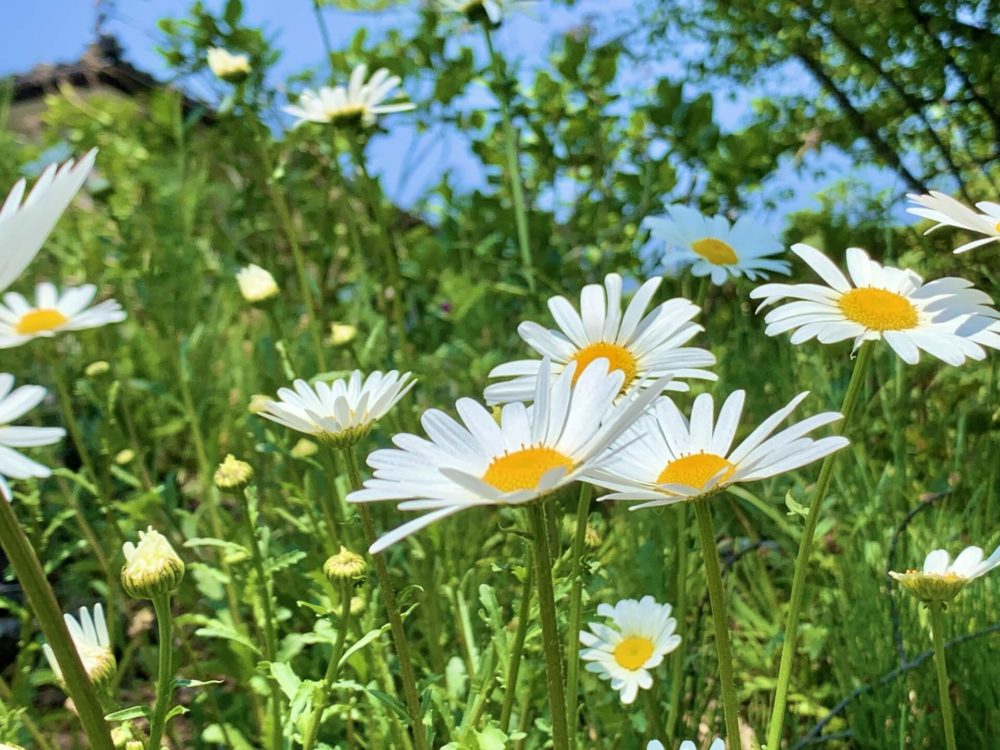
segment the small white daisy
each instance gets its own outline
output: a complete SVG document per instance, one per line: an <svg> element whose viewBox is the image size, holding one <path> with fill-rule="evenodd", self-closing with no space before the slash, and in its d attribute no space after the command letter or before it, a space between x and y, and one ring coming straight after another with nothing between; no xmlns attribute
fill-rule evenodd
<svg viewBox="0 0 1000 750"><path fill-rule="evenodd" d="M207 61L212 73L221 79L231 82L236 82L246 77L251 69L249 55L241 53L234 54L225 49L212 47L207 50Z"/></svg>
<svg viewBox="0 0 1000 750"><path fill-rule="evenodd" d="M687 391L688 387L680 378L718 379L713 373L697 368L716 365L715 357L706 349L682 346L704 329L691 321L701 309L687 299L677 298L666 301L644 316L662 278L649 279L636 292L622 314L622 277L613 273L605 278L604 285L594 284L584 286L580 298L580 312L563 296L549 298L548 306L560 330L549 330L532 321L522 322L517 329L521 338L540 355L550 359L553 374L557 375L571 363L576 363L578 375L595 359L606 358L611 368L624 373L623 390L640 381L651 382L669 375L673 378L666 386L666 390ZM488 404L530 400L535 388L541 360L518 360L495 367L489 377L514 376L512 380L487 386L484 394Z"/></svg>
<svg viewBox="0 0 1000 750"><path fill-rule="evenodd" d="M964 549L952 563L949 553L943 549L935 549L926 556L922 570L909 570L903 573L890 571L889 575L919 598L926 601L947 601L953 598L970 582L984 575L1000 565L1000 546L984 561L984 552L980 547L971 546Z"/></svg>
<svg viewBox="0 0 1000 750"><path fill-rule="evenodd" d="M720 738L716 738L712 743L708 750L725 750L725 746L724 741ZM679 747L679 750L697 750L697 747L693 741L684 740ZM665 750L664 746L659 740L653 740L648 745L646 750Z"/></svg>
<svg viewBox="0 0 1000 750"><path fill-rule="evenodd" d="M312 386L302 379L294 380L293 389L279 388L277 401L268 400L258 415L300 432L315 436L327 444L339 447L354 444L368 433L377 421L390 411L415 383L409 372L400 375L397 371L370 373L365 379L360 371L354 370L348 379L339 379L330 384L321 381Z"/></svg>
<svg viewBox="0 0 1000 750"><path fill-rule="evenodd" d="M678 259L692 263L692 275L699 277L710 276L714 285L723 285L729 277L744 276L751 280L768 278L768 272L790 273L790 263L770 258L783 252L783 246L769 230L744 215L732 225L724 216L706 217L698 211L681 205L671 205L666 207L667 215L647 218L644 223L649 227L652 237L666 242L669 254L664 258L669 261L670 249L674 247Z"/></svg>
<svg viewBox="0 0 1000 750"><path fill-rule="evenodd" d="M11 423L38 405L46 396L46 389L37 385L24 385L12 391L15 377L6 373L0 373L0 491L7 500L11 499L11 492L6 479L45 478L51 475L50 469L24 456L13 448L35 447L54 444L65 436L65 431L58 427L15 426Z"/></svg>
<svg viewBox="0 0 1000 750"><path fill-rule="evenodd" d="M619 691L621 700L625 705L634 702L639 689L650 689L654 680L649 671L662 663L664 656L677 648L682 640L675 632L677 621L670 616L672 607L668 604L658 604L652 596L645 596L641 600L629 599L620 600L616 605L600 604L597 610L599 615L612 620L612 625L589 623L590 632L580 631L580 641L586 648L580 652L580 658L588 663L585 669L596 674L601 680L610 680L611 688Z"/></svg>
<svg viewBox="0 0 1000 750"><path fill-rule="evenodd" d="M79 609L79 621L70 614L64 614L64 619L76 650L79 655L85 671L92 682L96 684L103 684L110 680L116 669L116 660L110 645L109 631L104 616L103 606L99 603L93 607L93 617L86 607ZM43 644L43 652L57 680L62 681L62 674L52 649L48 644Z"/></svg>
<svg viewBox="0 0 1000 750"><path fill-rule="evenodd" d="M77 162L69 160L60 165L52 164L45 169L28 195L24 198L26 183L23 179L16 182L0 209L0 292L9 287L32 261L59 219L90 173L98 150L93 149Z"/></svg>
<svg viewBox="0 0 1000 750"><path fill-rule="evenodd" d="M306 89L301 95L296 105L285 106L284 111L298 118L297 126L305 122L343 124L360 123L366 126L372 126L380 115L413 110L416 106L411 102L383 103L401 83L400 77L391 75L386 68L378 69L366 83L367 65L361 64L353 70L347 86L323 87L316 92Z"/></svg>
<svg viewBox="0 0 1000 750"><path fill-rule="evenodd" d="M250 264L239 271L236 275L237 284L244 299L251 303L262 302L279 294L280 290L272 274L265 269L255 264Z"/></svg>
<svg viewBox="0 0 1000 750"><path fill-rule="evenodd" d="M486 19L492 26L499 26L503 20L504 16L518 6L527 4L525 0L438 0L438 4L443 12L461 13L471 22L478 22Z"/></svg>
<svg viewBox="0 0 1000 750"><path fill-rule="evenodd" d="M978 213L951 197L933 190L930 194L908 194L909 201L917 205L906 208L909 213L936 222L925 234L945 226L949 226L963 229L987 236L962 245L954 250L955 253L962 253L983 245L1000 240L1000 204L989 202L980 202L975 205L983 213Z"/></svg>
<svg viewBox="0 0 1000 750"><path fill-rule="evenodd" d="M601 358L590 364L577 380L574 362L551 380L548 360L542 360L532 407L519 402L504 405L498 423L487 409L472 399L462 398L455 404L462 424L437 409L427 410L420 420L430 440L410 434L398 434L392 439L397 448L377 450L369 455L366 463L374 469L374 477L347 498L350 503L401 500L398 509L427 512L381 537L370 549L373 554L434 522L471 507L522 504L543 497L574 481L587 470L597 467L596 458L646 409L663 382L646 389L636 388L619 398L625 375L619 370L608 373L608 360Z"/></svg>
<svg viewBox="0 0 1000 750"><path fill-rule="evenodd" d="M20 293L9 292L4 295L0 310L0 348L12 348L39 337L51 337L61 332L89 329L125 320L126 315L117 301L107 300L88 308L97 291L97 287L91 284L64 289L61 294L53 284L43 281L37 285L34 306Z"/></svg>
<svg viewBox="0 0 1000 750"><path fill-rule="evenodd" d="M848 248L846 255L851 281L820 251L808 245L796 244L792 248L829 286L813 284L765 284L751 291L750 297L763 300L758 310L786 298L796 300L777 307L765 316L767 335L774 336L792 330L791 343L798 344L815 338L824 345L854 338L854 351L865 341L883 339L908 364L918 363L920 349L952 365L960 365L968 358L982 360L986 354L973 337L1000 315L993 307L990 297L962 278L948 277L926 283L914 271L881 265L860 248Z"/></svg>
<svg viewBox="0 0 1000 750"><path fill-rule="evenodd" d="M695 500L719 491L732 484L759 480L802 467L846 446L849 440L837 435L815 440L806 436L814 430L841 419L838 412L819 413L771 435L809 393L802 393L761 423L735 449L731 449L739 424L745 397L745 391L736 390L726 400L715 423L712 395L703 393L694 400L689 421L669 398L663 397L621 438L621 445L612 445L613 455L598 469L587 473L587 480L615 491L601 499L644 501L630 510L674 504L686 500Z"/></svg>

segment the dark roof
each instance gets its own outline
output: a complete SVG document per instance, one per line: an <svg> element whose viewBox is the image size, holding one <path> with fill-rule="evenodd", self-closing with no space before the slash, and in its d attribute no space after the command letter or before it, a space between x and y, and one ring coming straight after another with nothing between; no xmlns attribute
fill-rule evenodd
<svg viewBox="0 0 1000 750"><path fill-rule="evenodd" d="M101 86L112 88L126 95L132 96L164 88L165 84L157 80L149 74L136 68L124 59L122 47L112 35L102 35L89 47L77 62L56 64L42 63L23 74L13 77L13 103L30 101L58 91L59 84L67 83L78 88L95 88ZM203 118L210 121L214 120L210 107L183 93L184 114L199 110L204 111Z"/></svg>

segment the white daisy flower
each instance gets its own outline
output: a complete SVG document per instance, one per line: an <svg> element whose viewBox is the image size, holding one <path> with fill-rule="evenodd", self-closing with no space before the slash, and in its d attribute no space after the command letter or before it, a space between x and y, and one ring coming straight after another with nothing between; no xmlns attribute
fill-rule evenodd
<svg viewBox="0 0 1000 750"><path fill-rule="evenodd" d="M645 596L641 600L629 599L620 600L616 605L602 604L598 606L597 613L613 621L613 626L597 623L589 623L590 632L580 631L580 642L587 647L580 652L580 658L588 663L585 669L596 674L601 680L610 680L611 688L619 691L621 700L625 705L634 702L639 689L650 689L654 680L649 671L662 663L664 656L677 648L682 640L675 632L677 621L670 616L672 607L668 604L657 604L652 596Z"/></svg>
<svg viewBox="0 0 1000 750"><path fill-rule="evenodd" d="M809 393L804 391L761 423L735 449L731 447L737 431L746 393L737 389L726 400L715 423L712 395L703 393L694 400L689 421L669 398L661 397L612 450L613 454L599 469L588 472L587 480L615 491L601 499L644 501L630 510L668 505L687 500L695 500L717 492L732 484L755 481L800 468L848 445L846 437L832 436L815 440L807 436L811 431L843 418L838 412L823 412L791 425L776 434L772 434Z"/></svg>
<svg viewBox="0 0 1000 750"><path fill-rule="evenodd" d="M279 294L280 290L272 274L265 269L255 264L250 264L239 271L236 275L237 284L244 299L251 303L262 302Z"/></svg>
<svg viewBox="0 0 1000 750"><path fill-rule="evenodd" d="M815 338L825 345L853 338L855 351L864 341L884 339L907 364L918 363L920 349L952 365L960 365L968 358L982 360L986 354L973 337L999 316L989 296L973 288L971 282L955 277L947 277L926 283L914 271L881 265L860 248L848 248L846 255L851 281L822 253L809 245L797 244L791 248L830 286L811 284L766 284L751 291L750 298L763 299L759 309L787 298L797 300L779 306L766 315L766 332L770 337L792 330L791 343L798 344Z"/></svg>
<svg viewBox="0 0 1000 750"><path fill-rule="evenodd" d="M297 126L305 122L347 124L359 122L367 127L373 125L379 115L414 110L415 104L408 102L382 104L402 82L398 76L391 75L386 68L378 69L366 83L367 65L361 64L353 70L347 86L323 87L316 92L306 89L301 95L297 104L286 106L284 111L298 118Z"/></svg>
<svg viewBox="0 0 1000 750"><path fill-rule="evenodd" d="M29 459L14 449L18 448L44 446L56 443L65 436L65 431L58 427L15 426L10 424L38 405L46 395L46 389L37 385L24 385L12 391L15 377L6 373L0 373L0 492L9 501L12 495L6 479L45 478L52 474L49 468Z"/></svg>
<svg viewBox="0 0 1000 750"><path fill-rule="evenodd" d="M787 261L770 258L783 251L783 246L769 230L744 215L732 225L724 216L706 217L698 211L681 205L671 205L666 207L667 215L647 218L644 223L649 227L652 237L666 242L668 257L672 248L676 249L678 259L692 263L692 275L699 277L710 276L714 285L723 285L729 277L744 276L751 280L768 278L768 272L790 273L790 265Z"/></svg>
<svg viewBox="0 0 1000 750"><path fill-rule="evenodd" d="M97 291L97 287L89 284L65 289L60 293L52 283L42 282L37 285L34 306L20 293L8 292L3 297L3 302L0 306L0 348L12 348L39 337L52 337L59 332L89 329L125 320L126 314L116 300L107 300L88 308Z"/></svg>
<svg viewBox="0 0 1000 750"><path fill-rule="evenodd" d="M234 54L223 48L214 48L207 49L207 62L212 73L221 79L231 82L236 82L246 77L251 69L249 55L241 53Z"/></svg>
<svg viewBox="0 0 1000 750"><path fill-rule="evenodd" d="M549 298L548 306L560 330L549 330L532 321L522 322L518 328L519 335L532 349L550 360L553 375L559 375L570 363L576 363L579 375L597 358L607 359L612 369L624 373L623 391L640 381L648 382L668 376L674 378L665 386L666 390L687 391L689 387L678 378L718 379L713 373L697 368L716 365L715 357L706 349L682 346L705 329L690 321L701 311L698 306L683 298L670 299L643 316L662 280L657 278L644 282L622 314L622 277L610 273L602 284L586 285L581 292L579 313L564 296ZM514 376L512 380L487 386L484 395L488 404L530 400L535 390L541 360L518 360L495 367L489 377Z"/></svg>
<svg viewBox="0 0 1000 750"><path fill-rule="evenodd" d="M347 379L339 379L332 383L318 382L313 387L301 379L294 381L293 389L279 388L277 401L268 400L258 415L300 432L315 436L327 444L338 447L354 444L368 433L377 421L390 411L415 383L409 372L400 375L395 369L387 373L371 372L364 380L361 372L355 369Z"/></svg>
<svg viewBox="0 0 1000 750"><path fill-rule="evenodd" d="M110 639L102 605L98 602L93 609L93 617L86 607L79 609L79 621L70 614L64 614L64 618L76 650L80 657L85 671L92 682L96 684L105 683L113 677L116 669L116 660L110 645ZM57 680L62 681L62 674L52 649L48 644L43 644L43 652Z"/></svg>
<svg viewBox="0 0 1000 750"><path fill-rule="evenodd" d="M712 743L708 750L725 750L725 746L724 741L720 738L716 738ZM679 750L697 750L695 743L689 740L684 740L679 747ZM646 750L665 750L664 746L659 740L653 740L648 745Z"/></svg>
<svg viewBox="0 0 1000 750"><path fill-rule="evenodd" d="M77 162L69 160L60 165L52 164L45 169L28 195L24 198L26 183L23 179L16 182L0 209L0 292L13 283L34 258L59 219L90 173L98 150L93 149Z"/></svg>
<svg viewBox="0 0 1000 750"><path fill-rule="evenodd" d="M392 439L397 448L373 451L366 459L375 476L346 498L351 502L403 500L398 509L427 512L384 535L370 548L373 554L440 519L472 507L523 504L547 495L581 477L585 471L597 467L596 459L646 408L662 387L663 381L648 389L636 388L619 398L625 375L619 370L609 373L606 358L591 363L577 380L574 362L551 380L548 360L542 362L531 409L521 402L504 405L498 423L487 409L468 397L455 403L462 424L437 409L426 410L421 420L429 440L410 434L398 434Z"/></svg>
<svg viewBox="0 0 1000 750"><path fill-rule="evenodd" d="M936 191L924 195L908 194L909 201L917 205L906 208L909 213L936 222L924 235L945 226L949 226L963 229L987 236L962 245L954 250L955 253L962 253L983 245L1000 240L1000 204L989 202L980 202L975 205L983 213L978 213L951 197Z"/></svg>
<svg viewBox="0 0 1000 750"><path fill-rule="evenodd" d="M1000 565L1000 546L984 561L984 552L980 547L971 546L964 549L952 563L949 553L943 549L935 549L926 556L922 570L909 570L903 573L890 571L889 575L900 583L912 593L924 601L947 601L953 598L970 582L984 575Z"/></svg>

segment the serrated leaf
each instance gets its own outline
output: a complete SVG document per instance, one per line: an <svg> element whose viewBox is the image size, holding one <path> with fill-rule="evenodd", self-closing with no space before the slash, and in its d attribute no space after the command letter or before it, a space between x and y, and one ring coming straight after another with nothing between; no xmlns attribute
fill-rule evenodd
<svg viewBox="0 0 1000 750"><path fill-rule="evenodd" d="M307 556L307 552L300 550L296 550L265 561L265 571L268 573L273 573L292 566Z"/></svg>

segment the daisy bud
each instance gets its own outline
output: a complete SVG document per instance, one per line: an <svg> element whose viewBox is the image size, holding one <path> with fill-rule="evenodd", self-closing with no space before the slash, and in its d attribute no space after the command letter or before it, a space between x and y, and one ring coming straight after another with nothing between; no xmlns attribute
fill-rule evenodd
<svg viewBox="0 0 1000 750"><path fill-rule="evenodd" d="M356 337L358 332L356 327L350 324L332 323L330 329L329 343L334 346L341 346L347 344Z"/></svg>
<svg viewBox="0 0 1000 750"><path fill-rule="evenodd" d="M295 458L300 459L308 458L314 455L318 452L318 444L305 438L301 438L290 450L290 455Z"/></svg>
<svg viewBox="0 0 1000 750"><path fill-rule="evenodd" d="M222 48L210 48L207 52L207 61L212 73L221 79L230 83L239 83L247 77L251 69L249 56L245 54L234 54Z"/></svg>
<svg viewBox="0 0 1000 750"><path fill-rule="evenodd" d="M228 454L218 467L214 475L214 483L219 489L228 490L244 488L253 476L253 469L249 464L235 458L232 454Z"/></svg>
<svg viewBox="0 0 1000 750"><path fill-rule="evenodd" d="M185 571L185 565L164 536L149 526L145 532L139 531L139 543L126 542L123 547L124 556L126 561L121 572L122 587L128 595L137 599L152 599L175 590L183 578Z"/></svg>
<svg viewBox="0 0 1000 750"><path fill-rule="evenodd" d="M114 460L117 465L125 465L132 462L135 457L134 451L130 449L124 449L115 454Z"/></svg>
<svg viewBox="0 0 1000 750"><path fill-rule="evenodd" d="M367 602L364 596L359 595L351 596L349 610L351 616L355 617L363 613L367 605Z"/></svg>
<svg viewBox="0 0 1000 750"><path fill-rule="evenodd" d="M363 577L367 567L364 559L359 555L349 550L342 545L338 553L329 557L323 567L324 574L333 583L346 580L357 580Z"/></svg>
<svg viewBox="0 0 1000 750"><path fill-rule="evenodd" d="M88 365L85 369L85 375L92 378L107 374L110 370L110 365L107 361L99 360L101 361L96 361ZM2 746L0 746L0 750L2 750Z"/></svg>
<svg viewBox="0 0 1000 750"><path fill-rule="evenodd" d="M280 290L273 276L266 270L255 264L251 264L242 269L235 275L241 294L247 302L254 303L262 302L277 295Z"/></svg>
<svg viewBox="0 0 1000 750"><path fill-rule="evenodd" d="M587 524L584 537L584 543L587 548L592 549L596 549L602 544L603 540L599 531L595 527L590 524Z"/></svg>

